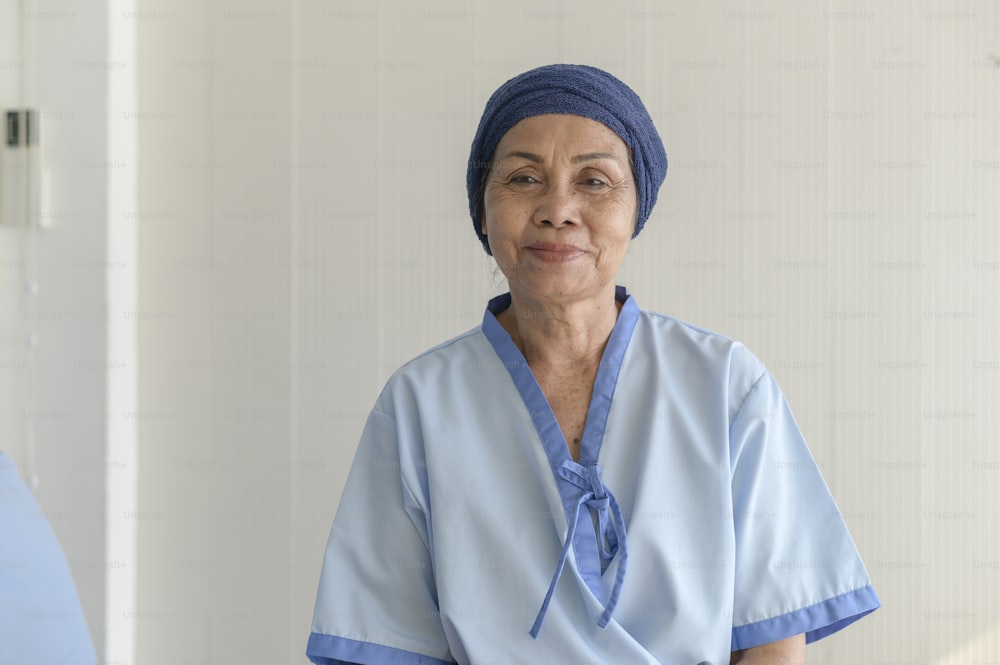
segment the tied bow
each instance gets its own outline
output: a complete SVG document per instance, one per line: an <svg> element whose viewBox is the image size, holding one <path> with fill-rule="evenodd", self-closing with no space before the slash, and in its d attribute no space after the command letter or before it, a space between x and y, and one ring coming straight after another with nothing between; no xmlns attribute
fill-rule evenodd
<svg viewBox="0 0 1000 665"><path fill-rule="evenodd" d="M580 490L570 517L567 509L568 529L555 572L539 612L530 631L532 637L536 639L565 565L576 531L581 509L585 505L597 514L600 557L603 564L609 564L617 553L619 562L613 587L603 612L596 623L603 629L607 626L618 602L626 571L627 551L625 524L619 504L600 478L600 468L595 462L585 467L566 459L558 470L558 476Z"/></svg>

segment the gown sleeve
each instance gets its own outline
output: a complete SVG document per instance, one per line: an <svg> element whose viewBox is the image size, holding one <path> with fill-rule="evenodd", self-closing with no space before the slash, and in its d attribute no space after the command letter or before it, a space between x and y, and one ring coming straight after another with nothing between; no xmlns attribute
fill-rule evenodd
<svg viewBox="0 0 1000 665"><path fill-rule="evenodd" d="M733 418L730 430L732 491L736 544L736 572L733 615L732 650L745 649L804 633L809 644L841 629L877 609L880 603L850 534L793 417L788 404L772 375L764 370Z"/></svg>
<svg viewBox="0 0 1000 665"><path fill-rule="evenodd" d="M401 457L396 418L376 408L368 418L328 539L307 651L309 659L320 665L355 664L434 665L453 663L439 615L430 546L427 508L410 489L407 477L418 465Z"/></svg>

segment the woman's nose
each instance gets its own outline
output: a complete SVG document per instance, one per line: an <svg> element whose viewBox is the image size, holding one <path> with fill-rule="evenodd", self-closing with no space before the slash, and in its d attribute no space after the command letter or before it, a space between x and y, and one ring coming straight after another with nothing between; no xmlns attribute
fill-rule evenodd
<svg viewBox="0 0 1000 665"><path fill-rule="evenodd" d="M541 194L534 215L534 223L549 225L557 228L569 224L578 224L580 221L579 198L571 185L565 184L550 184Z"/></svg>

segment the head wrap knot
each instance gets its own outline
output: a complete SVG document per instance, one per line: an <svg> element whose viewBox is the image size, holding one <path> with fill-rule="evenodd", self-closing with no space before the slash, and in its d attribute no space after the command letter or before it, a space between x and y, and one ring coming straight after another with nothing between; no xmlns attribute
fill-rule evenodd
<svg viewBox="0 0 1000 665"><path fill-rule="evenodd" d="M503 135L523 119L543 114L567 114L580 116L600 122L616 133L631 150L632 166L638 192L638 216L633 238L641 231L652 210L667 169L667 157L661 140L651 118L638 95L624 83L605 71L585 65L556 64L536 68L510 79L494 92L488 101L472 144L467 172L467 188L471 215L475 230L485 249L489 252L487 237L482 233L481 204L483 178L490 168L494 152Z"/></svg>

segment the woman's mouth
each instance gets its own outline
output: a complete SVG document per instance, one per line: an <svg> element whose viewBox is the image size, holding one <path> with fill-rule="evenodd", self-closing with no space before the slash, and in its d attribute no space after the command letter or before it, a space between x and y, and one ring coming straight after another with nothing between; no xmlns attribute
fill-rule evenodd
<svg viewBox="0 0 1000 665"><path fill-rule="evenodd" d="M574 245L562 243L540 242L530 244L526 249L534 256L543 262L554 263L562 263L578 258L586 253L583 249Z"/></svg>

